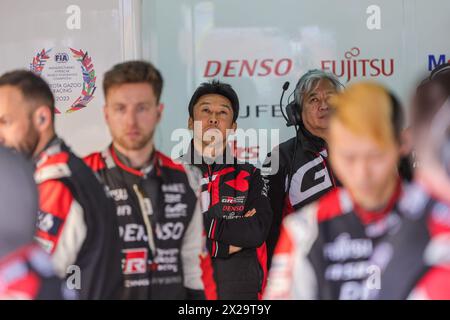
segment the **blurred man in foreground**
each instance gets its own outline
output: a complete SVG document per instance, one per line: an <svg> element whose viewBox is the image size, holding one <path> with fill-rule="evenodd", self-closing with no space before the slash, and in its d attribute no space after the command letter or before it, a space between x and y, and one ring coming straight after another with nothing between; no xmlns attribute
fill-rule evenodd
<svg viewBox="0 0 450 320"><path fill-rule="evenodd" d="M67 299L76 297L76 292L70 291L63 281L56 276L49 256L32 240L35 232L36 214L38 206L38 198L31 165L21 156L0 146L0 261L0 299Z"/></svg>
<svg viewBox="0 0 450 320"><path fill-rule="evenodd" d="M56 273L62 278L69 276L78 277L77 286L81 299L111 299L117 297L120 281L115 280L120 273L120 261L115 249L118 245L118 235L113 215L114 207L112 200L107 198L105 191L91 170L77 157L73 154L68 146L56 135L54 127L54 97L47 83L41 78L31 72L18 70L7 73L0 77L0 143L16 149L33 160L35 167L34 177L39 190L39 206L36 239L46 252L51 254Z"/></svg>
<svg viewBox="0 0 450 320"><path fill-rule="evenodd" d="M402 190L402 183L398 173L397 166L400 159L402 142L401 135L403 117L401 108L395 97L382 86L370 82L351 85L346 91L329 100L331 107L328 142L331 162L334 171L344 187L333 190L318 201L287 217L284 221L269 275L269 280L265 299L368 299L377 295L380 288L380 275L385 239L400 224L400 218L396 212L397 206Z"/></svg>

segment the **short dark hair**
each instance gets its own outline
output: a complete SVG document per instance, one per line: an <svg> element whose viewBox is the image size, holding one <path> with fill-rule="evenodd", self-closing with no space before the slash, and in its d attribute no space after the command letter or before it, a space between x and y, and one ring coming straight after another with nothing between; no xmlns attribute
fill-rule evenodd
<svg viewBox="0 0 450 320"><path fill-rule="evenodd" d="M214 80L210 82L205 82L200 85L196 90L191 98L188 108L189 110L189 116L193 119L193 110L195 105L202 96L209 94L217 94L225 97L230 100L233 111L233 122L236 122L239 114L239 100L237 95L235 91L230 84L224 83L217 80Z"/></svg>
<svg viewBox="0 0 450 320"><path fill-rule="evenodd" d="M52 115L52 121L54 120L55 100L52 92L49 86L45 80L39 76L30 71L24 70L13 70L15 71L8 72L4 74L0 77L0 86L5 86L9 85L15 87L20 90L25 99L33 103L38 103L38 104L47 106L50 108Z"/></svg>
<svg viewBox="0 0 450 320"><path fill-rule="evenodd" d="M154 65L149 62L135 60L137 61L129 61L117 64L113 68L106 72L103 81L103 87L105 98L110 87L132 83L148 83L152 88L159 104L163 86L163 79L159 70L154 67Z"/></svg>

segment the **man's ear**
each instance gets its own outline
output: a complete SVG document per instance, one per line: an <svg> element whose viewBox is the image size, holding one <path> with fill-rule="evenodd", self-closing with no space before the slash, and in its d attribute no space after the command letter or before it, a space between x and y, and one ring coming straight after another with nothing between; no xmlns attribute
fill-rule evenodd
<svg viewBox="0 0 450 320"><path fill-rule="evenodd" d="M189 130L193 130L194 128L194 121L192 117L189 117L188 122L188 128Z"/></svg>
<svg viewBox="0 0 450 320"><path fill-rule="evenodd" d="M158 123L159 123L162 117L162 115L164 108L164 104L162 103L160 103L157 108L158 108L158 121L157 119Z"/></svg>
<svg viewBox="0 0 450 320"><path fill-rule="evenodd" d="M103 112L104 118L106 122L107 124L108 122L108 112L107 108L108 108L107 104L105 103L103 107Z"/></svg>
<svg viewBox="0 0 450 320"><path fill-rule="evenodd" d="M35 109L35 110L33 114L32 119L34 126L39 132L42 132L46 130L50 127L52 127L53 121L52 116L52 112L50 108L46 106L40 106Z"/></svg>

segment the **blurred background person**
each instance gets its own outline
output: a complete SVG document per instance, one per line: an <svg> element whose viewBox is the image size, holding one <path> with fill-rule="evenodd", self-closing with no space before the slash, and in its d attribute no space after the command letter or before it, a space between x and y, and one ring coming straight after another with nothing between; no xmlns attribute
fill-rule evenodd
<svg viewBox="0 0 450 320"><path fill-rule="evenodd" d="M34 176L39 190L39 206L36 235L36 240L46 252L51 254L56 273L62 278L78 273L80 277L79 288L80 299L109 299L117 297L120 281L116 280L120 274L120 259L116 249L119 240L114 215L115 209L112 200L107 198L105 190L93 173L70 149L55 133L54 122L55 100L50 88L42 78L29 71L19 70L3 74L0 78L0 143L18 150L33 161L35 168Z"/></svg>
<svg viewBox="0 0 450 320"><path fill-rule="evenodd" d="M417 163L414 174L415 178L414 183L407 188L400 203L400 209L403 216L401 229L390 241L392 259L384 269L381 286L380 299L450 299L450 64L445 64L432 71L430 77L419 86L415 95L412 108L412 123L411 127Z"/></svg>
<svg viewBox="0 0 450 320"><path fill-rule="evenodd" d="M38 210L38 197L31 165L22 156L0 146L0 273L0 299L67 299L76 297L76 292L69 290L64 281L58 278L55 273L49 255L42 250L34 241L36 214Z"/></svg>

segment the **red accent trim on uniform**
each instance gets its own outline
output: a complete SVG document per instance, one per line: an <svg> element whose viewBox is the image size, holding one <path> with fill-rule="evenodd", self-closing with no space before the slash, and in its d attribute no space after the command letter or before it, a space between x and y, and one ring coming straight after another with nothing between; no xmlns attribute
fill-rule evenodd
<svg viewBox="0 0 450 320"><path fill-rule="evenodd" d="M53 247L51 253L53 253L56 248L68 214L72 205L74 199L69 189L61 182L57 180L48 180L38 185L39 195L39 206L41 211L48 213L56 217L60 218L62 222L56 235L52 235L48 233L38 229L36 235L40 238L53 242Z"/></svg>
<svg viewBox="0 0 450 320"><path fill-rule="evenodd" d="M110 151L110 152L114 162L122 169L130 173L141 177L145 175L140 171L127 166L120 161L116 154L114 149L112 145L111 144Z"/></svg>
<svg viewBox="0 0 450 320"><path fill-rule="evenodd" d="M340 201L340 195L341 189L335 188L321 198L318 203L317 216L318 223L321 223L330 220L343 214Z"/></svg>
<svg viewBox="0 0 450 320"><path fill-rule="evenodd" d="M359 217L363 224L368 224L373 223L382 219L387 216L394 207L399 199L401 195L402 191L402 186L401 181L402 180L398 179L394 192L391 196L386 206L380 210L374 211L370 211L366 210L358 205L355 201L353 201L354 205L354 210L357 216Z"/></svg>
<svg viewBox="0 0 450 320"><path fill-rule="evenodd" d="M25 295L28 299L32 299L36 298L40 288L40 280L38 276L34 273L29 271L25 277L22 277L16 281L7 286L7 292L10 292L13 296L18 293Z"/></svg>
<svg viewBox="0 0 450 320"><path fill-rule="evenodd" d="M9 254L0 261L0 296L10 296L13 298L15 295L20 294L22 299L25 295L26 298L32 299L36 298L40 288L40 279L30 270L26 270L28 271L25 276L20 278L13 282L8 282L8 279L4 279L1 270L3 269L7 269L10 265L18 262L19 263L25 264L28 259L27 257L29 253L35 250L41 250L36 244L32 244L20 248L12 253Z"/></svg>
<svg viewBox="0 0 450 320"><path fill-rule="evenodd" d="M429 270L421 279L418 284L414 289L425 294L425 298L436 300L450 300L450 265L443 265L445 266L434 267Z"/></svg>
<svg viewBox="0 0 450 320"><path fill-rule="evenodd" d="M163 167L165 167L183 172L185 172L185 169L183 165L175 162L170 158L162 153L158 151L156 151L155 154L156 158L160 160Z"/></svg>
<svg viewBox="0 0 450 320"><path fill-rule="evenodd" d="M100 152L95 152L97 153L93 153L83 158L83 160L86 164L89 167L95 172L97 172L106 168L106 164Z"/></svg>
<svg viewBox="0 0 450 320"><path fill-rule="evenodd" d="M289 232L284 224L282 224L280 230L280 234L273 254L272 261L272 268L274 268L274 263L276 263L277 257L278 255L283 256L289 256L289 258L293 258L294 248L294 242ZM291 275L292 271L289 263L288 267L290 268L286 271L290 273L289 275L284 274L285 267L283 267L283 276L287 276L292 278ZM282 295L280 296L277 295L270 298L286 299L286 296ZM263 290L263 296L266 294Z"/></svg>
<svg viewBox="0 0 450 320"><path fill-rule="evenodd" d="M216 249L216 241L213 240L212 243L212 253L213 257L216 257L217 256Z"/></svg>
<svg viewBox="0 0 450 320"><path fill-rule="evenodd" d="M283 219L287 216L295 211L295 210L292 205L289 198L289 194L286 194L284 204L282 211L282 219Z"/></svg>
<svg viewBox="0 0 450 320"><path fill-rule="evenodd" d="M204 255L206 256L200 256L200 265L202 272L202 280L204 287L205 296L207 300L216 300L218 299L217 294L217 287L213 275L214 271L212 266L212 262L211 258L209 254Z"/></svg>
<svg viewBox="0 0 450 320"><path fill-rule="evenodd" d="M258 299L261 300L267 283L267 271L268 273L267 266L267 249L265 241L261 246L256 249L257 257L259 263L263 271L263 279L261 291L258 294Z"/></svg>
<svg viewBox="0 0 450 320"><path fill-rule="evenodd" d="M42 168L57 164L67 164L69 159L69 155L68 153L63 151L49 156L44 152L40 157L38 161L37 162L39 165L39 161L45 157L48 156L48 157L45 161L45 162L41 164L37 167L36 171L38 171Z"/></svg>
<svg viewBox="0 0 450 320"><path fill-rule="evenodd" d="M238 191L243 192L247 191L249 188L249 184L248 180L245 179L251 175L246 171L240 171L235 179L226 182L224 183Z"/></svg>
<svg viewBox="0 0 450 320"><path fill-rule="evenodd" d="M211 200L210 207L215 205L216 204L220 201L219 192L219 186L221 179L222 176L231 172L235 171L235 167L228 167L215 172L211 172L211 168L208 164L208 175L204 175L210 180L208 187L211 196ZM212 177L216 174L216 178L212 182Z"/></svg>
<svg viewBox="0 0 450 320"><path fill-rule="evenodd" d="M217 220L215 219L213 219L213 226L211 232L210 238L213 239L214 239L215 233L217 222ZM214 250L213 251L214 253Z"/></svg>
<svg viewBox="0 0 450 320"><path fill-rule="evenodd" d="M291 253L294 247L294 245L289 233L283 223L280 229L280 236L274 251L274 256L277 254L282 254Z"/></svg>
<svg viewBox="0 0 450 320"><path fill-rule="evenodd" d="M433 214L430 214L427 219L427 225L431 238L443 234L450 234L450 221L446 221L448 222L446 223L442 221L437 221L433 216Z"/></svg>

